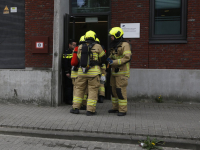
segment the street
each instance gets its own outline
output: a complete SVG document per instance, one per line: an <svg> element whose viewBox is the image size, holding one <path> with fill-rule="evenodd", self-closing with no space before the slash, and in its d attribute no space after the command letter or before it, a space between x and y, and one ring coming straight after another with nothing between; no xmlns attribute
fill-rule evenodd
<svg viewBox="0 0 200 150"><path fill-rule="evenodd" d="M139 145L131 144L127 144L115 143L107 142L87 141L73 140L53 139L48 138L30 137L22 136L4 135L0 135L0 150L142 150L142 149ZM164 147L163 150L189 150L189 149L169 148Z"/></svg>

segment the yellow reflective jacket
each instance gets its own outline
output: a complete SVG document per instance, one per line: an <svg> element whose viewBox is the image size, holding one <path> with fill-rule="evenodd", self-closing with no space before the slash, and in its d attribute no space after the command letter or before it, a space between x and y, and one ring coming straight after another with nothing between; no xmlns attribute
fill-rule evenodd
<svg viewBox="0 0 200 150"><path fill-rule="evenodd" d="M73 71L72 69L71 74L71 78L76 78L78 75L78 71Z"/></svg>
<svg viewBox="0 0 200 150"><path fill-rule="evenodd" d="M103 73L106 77L106 64L102 64L101 69L102 75Z"/></svg>
<svg viewBox="0 0 200 150"><path fill-rule="evenodd" d="M124 75L125 76L130 77L130 64L131 54L132 56L129 43L125 42L120 42L122 43L118 44L117 48L117 52L116 54L115 49L111 49L110 52L111 53L109 57L110 58L113 60L113 64L111 66L112 71L111 72L113 76L120 76Z"/></svg>
<svg viewBox="0 0 200 150"><path fill-rule="evenodd" d="M99 61L97 62L101 63L101 57L105 56L106 55L104 51L101 46L102 45L96 44L92 47L91 52L93 53L90 56L90 61L94 60L95 61ZM95 65L97 66L92 66L88 71L87 73L83 73L82 69L79 66L78 75L78 76L87 77L94 77L100 74L101 74L101 69L99 65ZM78 49L78 52L77 54L79 61L81 58L82 45L80 45ZM89 43L85 43L88 45L89 45Z"/></svg>

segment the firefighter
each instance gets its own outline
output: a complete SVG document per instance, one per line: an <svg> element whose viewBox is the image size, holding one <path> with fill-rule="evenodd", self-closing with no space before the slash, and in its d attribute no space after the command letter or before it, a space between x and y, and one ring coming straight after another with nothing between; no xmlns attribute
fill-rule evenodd
<svg viewBox="0 0 200 150"><path fill-rule="evenodd" d="M105 85L104 87L105 82L100 82L100 84L98 96L98 103L103 103L105 95ZM106 65L104 64L102 64L101 68L101 72L102 72L101 76L105 76L106 78ZM96 37L96 41L99 45L100 44L100 40L97 38ZM106 52L104 49L105 53L106 53ZM104 50L103 46L102 47Z"/></svg>
<svg viewBox="0 0 200 150"><path fill-rule="evenodd" d="M76 78L77 80L78 72L79 64L77 54L78 50L78 46L76 47L75 48L73 54L73 56L71 60L72 70L71 74L72 82L75 88L75 84ZM87 100L87 95L88 94L84 95L84 100L83 98L82 104L80 109L82 110L86 110ZM79 45L83 44L84 42L85 44L85 39L84 35L82 36L81 37L79 41ZM74 87L73 90L73 96L75 92L75 89ZM86 92L87 94L87 90L86 88Z"/></svg>
<svg viewBox="0 0 200 150"><path fill-rule="evenodd" d="M70 113L79 114L79 110L81 106L82 100L84 97L85 89L88 88L87 113L86 111L86 116L91 116L96 114L96 104L98 99L97 97L98 93L98 89L100 85L100 78L101 80L105 79L104 77L100 77L101 73L100 67L101 63L104 63L106 59L106 56L104 51L100 45L96 43L95 44L96 34L95 32L90 30L90 31L86 32L85 37L85 39L86 43L82 44L78 47L78 54L79 64L78 75L75 86L76 90L76 92L74 93L72 109L71 108Z"/></svg>
<svg viewBox="0 0 200 150"><path fill-rule="evenodd" d="M123 30L119 27L114 27L109 31L109 35L111 39L110 50L110 55L107 59L108 62L111 67L111 71L110 84L112 88L112 109L109 110L108 113L118 113L118 116L125 116L127 111L127 95L126 88L128 84L128 79L130 76L130 68L131 52L129 43L126 42L123 38Z"/></svg>
<svg viewBox="0 0 200 150"><path fill-rule="evenodd" d="M69 47L63 54L63 63L65 76L64 80L65 80L64 88L65 90L64 92L65 96L64 100L65 98L65 103L72 105L70 104L72 104L73 96L73 86L71 76L71 62L73 49L76 47L76 42L74 40L70 40L69 43Z"/></svg>

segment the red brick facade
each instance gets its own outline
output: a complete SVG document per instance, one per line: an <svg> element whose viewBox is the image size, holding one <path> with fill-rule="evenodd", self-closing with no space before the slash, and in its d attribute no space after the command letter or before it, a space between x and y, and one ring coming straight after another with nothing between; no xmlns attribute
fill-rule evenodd
<svg viewBox="0 0 200 150"><path fill-rule="evenodd" d="M52 63L53 43L53 30L54 4L54 0L40 0L42 1L37 0L33 1L34 0L25 0L25 66L28 67L37 67L50 68L52 67ZM48 36L49 38L49 52L46 54L32 54L32 49L31 42L32 36Z"/></svg>
<svg viewBox="0 0 200 150"><path fill-rule="evenodd" d="M199 7L200 5L200 1L194 0L188 0L187 37L187 44L149 44L149 0L111 0L111 9L112 13L111 20L111 27L120 26L120 23L140 23L141 27L139 39L129 39L132 46L132 51L133 53L131 65L132 68L140 68L163 69L200 69L200 49L199 51L200 43L200 16L199 18L200 11ZM26 52L25 56L26 64L25 62L26 67L43 67L52 68L53 38L53 27L54 5L54 0L43 0L39 1L27 0L25 2L26 17L25 24L25 32ZM49 54L32 54L31 45L31 36L49 36Z"/></svg>
<svg viewBox="0 0 200 150"><path fill-rule="evenodd" d="M112 0L112 18L111 25L112 27L116 26L120 26L120 23L141 23L141 28L140 32L141 34L139 39L129 39L132 46L132 50L133 54L131 66L133 68L139 68L162 69L200 69L200 27L200 16L199 18L200 11L199 7L200 5L200 1L192 0L188 0L187 37L187 44L149 44L149 0Z"/></svg>

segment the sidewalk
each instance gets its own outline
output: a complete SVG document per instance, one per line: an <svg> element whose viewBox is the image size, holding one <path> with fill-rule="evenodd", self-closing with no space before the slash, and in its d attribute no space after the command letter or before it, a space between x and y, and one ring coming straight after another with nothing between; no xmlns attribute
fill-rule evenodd
<svg viewBox="0 0 200 150"><path fill-rule="evenodd" d="M98 135L99 137L106 138L113 137L122 141L127 139L131 140L146 136L169 139L174 140L178 139L183 140L198 142L200 141L200 104L185 104L163 103L140 103L128 102L128 112L126 116L120 117L115 114L110 114L106 112L111 108L111 101L107 100L102 104L97 103L97 115L93 116L86 116L86 111L81 109L80 114L77 115L69 113L71 106L67 105L58 107L40 107L31 105L17 104L0 104L0 132L10 131L10 132L26 130L26 132L38 133L51 134L49 133L63 135L68 134L68 136L71 134L79 136L91 136L91 138Z"/></svg>

